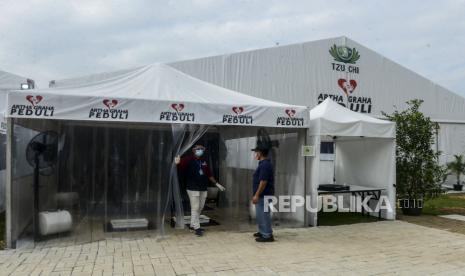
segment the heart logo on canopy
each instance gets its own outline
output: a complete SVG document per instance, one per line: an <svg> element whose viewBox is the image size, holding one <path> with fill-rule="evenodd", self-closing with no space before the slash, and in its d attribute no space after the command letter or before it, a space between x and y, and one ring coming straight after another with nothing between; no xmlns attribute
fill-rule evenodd
<svg viewBox="0 0 465 276"><path fill-rule="evenodd" d="M357 86L357 82L354 80L347 81L346 79L339 79L338 82L339 87L343 90L347 97L350 93L351 95Z"/></svg>
<svg viewBox="0 0 465 276"><path fill-rule="evenodd" d="M184 104L180 103L180 104L173 103L175 104L172 104L171 106L175 111L180 112L184 109L185 105L184 107Z"/></svg>
<svg viewBox="0 0 465 276"><path fill-rule="evenodd" d="M295 116L296 112L296 110L292 109L288 109L284 111L286 112L286 114L291 118L293 118Z"/></svg>
<svg viewBox="0 0 465 276"><path fill-rule="evenodd" d="M240 115L244 110L244 108L242 107L233 107L232 109L234 113L237 113L235 114Z"/></svg>
<svg viewBox="0 0 465 276"><path fill-rule="evenodd" d="M27 97L26 95L26 99L34 106L35 106L41 102L43 98L43 97L39 95L35 96L32 95L28 95Z"/></svg>
<svg viewBox="0 0 465 276"><path fill-rule="evenodd" d="M112 100L108 99L104 99L103 102L103 104L109 108L110 109L111 109L117 106L118 102L117 100L113 99Z"/></svg>

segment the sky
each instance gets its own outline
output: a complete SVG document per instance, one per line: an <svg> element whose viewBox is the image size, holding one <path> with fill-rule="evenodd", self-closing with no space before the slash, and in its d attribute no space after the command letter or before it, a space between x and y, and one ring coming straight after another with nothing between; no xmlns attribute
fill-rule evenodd
<svg viewBox="0 0 465 276"><path fill-rule="evenodd" d="M167 62L289 44L341 36L346 36L460 95L465 96L465 0L423 1L419 0L387 1L366 0L354 1L319 1L313 0L303 1L201 0L183 1L129 0L125 1L73 0L0 0L0 69L33 78L40 87L48 87L48 80L74 77L94 73L128 68L156 62Z"/></svg>

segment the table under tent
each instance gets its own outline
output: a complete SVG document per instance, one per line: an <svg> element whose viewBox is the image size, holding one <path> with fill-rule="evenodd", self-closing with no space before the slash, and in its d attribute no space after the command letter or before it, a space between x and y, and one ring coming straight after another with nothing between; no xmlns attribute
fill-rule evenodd
<svg viewBox="0 0 465 276"><path fill-rule="evenodd" d="M275 170L275 190L278 195L305 194L305 161L299 151L305 143L309 112L306 107L273 102L241 94L194 78L165 65L155 64L133 70L113 78L68 87L9 92L7 110L8 133L7 154L7 190L10 200L7 206L7 243L9 247L19 246L22 241L68 241L72 243L100 240L119 232L118 235L157 235L183 228L189 207L183 184L179 179L174 159L178 155L188 154L192 146L200 138L207 148L206 157L215 176L227 190L219 193L209 190L209 202L204 211L207 226L229 230L254 230L253 222L250 218L249 205L252 195L252 176L257 164L250 149L254 147L257 139L270 138L274 146L270 154ZM306 217L303 210L296 213L273 214L274 224L289 227L304 226Z"/></svg>
<svg viewBox="0 0 465 276"><path fill-rule="evenodd" d="M310 164L309 191L311 195L312 210L309 214L309 224L318 226L318 212L327 195L342 196L339 206L343 212L360 212L386 219L395 219L396 196L395 185L396 181L395 160L395 123L389 121L377 119L366 115L354 112L340 105L328 98L310 111L310 118L309 143L320 146L322 140L334 142L334 172L328 184L328 178L320 175L322 170L320 164L320 149L316 150L315 157L311 159ZM370 195L372 200L366 203L371 210L364 208L361 204L365 197L367 202ZM388 211L389 205L393 210Z"/></svg>

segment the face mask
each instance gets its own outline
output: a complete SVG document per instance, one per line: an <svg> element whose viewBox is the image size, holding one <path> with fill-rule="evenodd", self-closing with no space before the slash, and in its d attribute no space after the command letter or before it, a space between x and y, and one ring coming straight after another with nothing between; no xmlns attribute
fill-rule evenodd
<svg viewBox="0 0 465 276"><path fill-rule="evenodd" d="M201 157L204 153L204 150L198 149L199 150L195 150L195 154L197 157Z"/></svg>

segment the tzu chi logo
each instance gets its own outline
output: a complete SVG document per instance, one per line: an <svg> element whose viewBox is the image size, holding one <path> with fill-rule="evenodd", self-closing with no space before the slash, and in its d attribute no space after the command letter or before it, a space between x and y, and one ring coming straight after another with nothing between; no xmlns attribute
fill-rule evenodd
<svg viewBox="0 0 465 276"><path fill-rule="evenodd" d="M252 125L253 123L253 118L252 116L243 114L245 112L245 108L241 106L235 106L231 108L231 114L224 114L223 117L222 123L227 124Z"/></svg>
<svg viewBox="0 0 465 276"><path fill-rule="evenodd" d="M183 111L188 107L183 103L173 103L169 105L168 110L160 113L159 118L160 121L179 122L194 122L195 120L195 114L191 112L187 112Z"/></svg>
<svg viewBox="0 0 465 276"><path fill-rule="evenodd" d="M329 53L333 58L334 62L331 63L331 68L333 71L349 73L354 74L359 74L361 69L357 66L355 66L356 62L360 59L360 55L355 47L351 48L346 46L338 46L335 44L329 49Z"/></svg>
<svg viewBox="0 0 465 276"><path fill-rule="evenodd" d="M360 55L356 49L357 48L350 48L346 46L336 46L336 44L335 44L330 48L329 52L334 59L335 61L345 63L351 64L355 64L359 59Z"/></svg>
<svg viewBox="0 0 465 276"><path fill-rule="evenodd" d="M120 102L116 99L105 99L101 102L102 106L101 107L95 108L91 108L89 112L89 118L101 119L122 120L127 120L129 115L129 111L126 109L120 109L116 108Z"/></svg>
<svg viewBox="0 0 465 276"><path fill-rule="evenodd" d="M25 104L13 104L10 110L10 115L13 115L29 117L53 117L54 115L55 107L50 105L48 106L43 104L44 102L44 96L38 95L26 95L25 98Z"/></svg>
<svg viewBox="0 0 465 276"><path fill-rule="evenodd" d="M285 114L285 116L281 116L277 118L276 125L281 126L303 126L304 124L304 118L300 117L296 117L297 113L298 112L294 109L290 108L289 109L285 109L283 113Z"/></svg>

